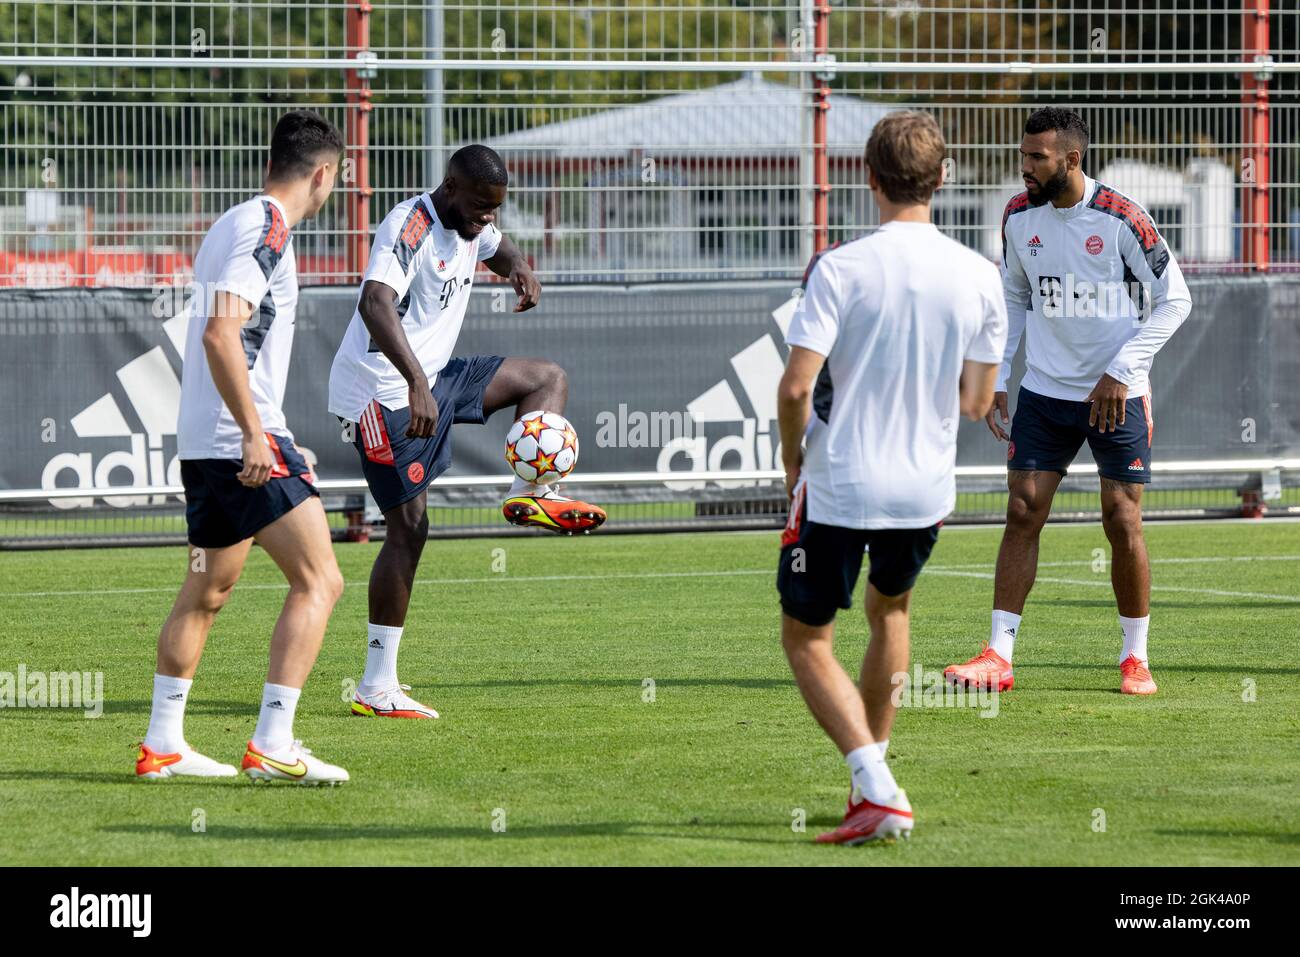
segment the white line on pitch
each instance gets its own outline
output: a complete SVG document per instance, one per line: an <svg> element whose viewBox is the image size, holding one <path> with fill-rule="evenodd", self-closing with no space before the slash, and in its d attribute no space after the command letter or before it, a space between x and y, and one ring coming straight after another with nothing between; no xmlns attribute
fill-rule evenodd
<svg viewBox="0 0 1300 957"><path fill-rule="evenodd" d="M524 583L531 582L717 578L763 575L776 575L774 568L716 571L642 572L591 575L564 575L518 576L501 575L448 579L417 579L414 584L431 586L495 583ZM173 593L178 589L174 586L144 588L15 592L0 593L0 598L69 597L138 594ZM1295 602L1300 602L1300 596L1218 590L1205 588L1153 585L1152 590L1187 592L1225 597L1256 598ZM965 570L993 567L987 563L972 565L930 566L923 573L961 577L992 579L994 573ZM1244 556L1233 558L1204 558L1160 559L1152 561L1170 563L1195 562L1282 560L1300 560L1300 556ZM1044 583L1111 587L1108 580L1085 580L1040 578L1036 581ZM239 591L288 589L287 583L251 583L237 585ZM1074 562L1043 562L1038 567L1055 567L1092 564L1087 561ZM368 584L365 580L345 583L350 588Z"/></svg>
<svg viewBox="0 0 1300 957"><path fill-rule="evenodd" d="M560 575L526 576L495 575L487 577L444 579L416 579L415 585L455 585L487 583L573 581L597 581L621 579L694 578L770 575L775 577L776 571L774 567L770 569L751 569L745 570L623 573L593 575ZM0 592L0 598L65 597L130 594L175 593L180 586L161 587L52 591ZM257 583L253 584L237 584L236 589L240 591L263 590L287 590L287 583ZM347 587L367 585L368 581L344 582Z"/></svg>
<svg viewBox="0 0 1300 957"><path fill-rule="evenodd" d="M1284 602L1300 603L1300 596L1220 590L1207 588L1153 585L1150 590L1157 591L1191 593L1224 597L1269 599ZM1036 577L1035 583L1089 586L1111 588L1111 583L1108 579L1098 580L1086 580ZM928 569L933 574L957 577L967 577L991 580L996 576L990 572L976 572L939 569Z"/></svg>
<svg viewBox="0 0 1300 957"><path fill-rule="evenodd" d="M1150 564L1187 564L1229 562L1292 561L1300 561L1300 555L1281 555L1277 556L1232 556L1157 558L1149 559ZM1080 560L1045 562L1039 561L1037 568L1058 567L1081 567L1093 565L1093 559L1080 559ZM956 564L939 566L926 566L927 570L979 569L992 567L991 563ZM1106 561L1110 560L1108 555Z"/></svg>

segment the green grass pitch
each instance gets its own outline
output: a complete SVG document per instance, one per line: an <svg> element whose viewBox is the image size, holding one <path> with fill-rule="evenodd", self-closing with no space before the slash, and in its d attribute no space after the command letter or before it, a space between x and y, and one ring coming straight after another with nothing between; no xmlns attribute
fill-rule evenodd
<svg viewBox="0 0 1300 957"><path fill-rule="evenodd" d="M1300 633L1300 523L1149 524L1153 572L1152 669L1162 689L1152 700L1118 694L1118 633L1099 526L1048 527L1017 653L1017 688L1001 698L996 718L972 708L905 707L892 734L890 764L914 803L918 822L911 842L863 848L813 847L811 835L837 822L848 789L844 763L804 709L779 649L774 583L776 533L446 541L429 543L403 643L401 677L444 715L437 723L349 718L342 689L363 664L366 590L374 543L337 547L347 587L298 711L297 734L323 757L348 767L354 780L342 788L257 787L242 779L210 783L134 781L133 757L148 721L155 637L185 568L182 548L0 554L0 670L103 672L105 711L0 709L0 864L92 865L713 864L968 865L993 864L1183 865L1300 864L1300 691L1296 651ZM284 596L270 559L256 549L241 583L213 630L187 714L187 738L201 751L236 763L255 722L269 633ZM974 653L987 633L997 529L946 528L913 597L913 660L934 671ZM860 610L840 615L840 656L855 672L867 632Z"/></svg>

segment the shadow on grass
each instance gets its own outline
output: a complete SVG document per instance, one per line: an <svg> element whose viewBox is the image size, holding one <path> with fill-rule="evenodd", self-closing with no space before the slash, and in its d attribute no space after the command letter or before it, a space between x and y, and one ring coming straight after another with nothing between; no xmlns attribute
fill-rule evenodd
<svg viewBox="0 0 1300 957"><path fill-rule="evenodd" d="M342 825L336 827L325 825L282 825L263 827L212 825L203 835L205 840L289 841L400 840L477 839L491 841L518 839L592 837L660 838L720 842L788 845L809 841L816 829L828 829L839 825L839 819L809 820L808 834L794 834L786 824L768 822L709 821L696 824L668 822L596 822L573 824L525 826L513 825L504 833L493 832L489 825L469 826ZM189 825L122 824L99 827L99 832L126 835L193 837ZM719 828L734 829L764 829L784 834L780 837L741 836L711 833Z"/></svg>
<svg viewBox="0 0 1300 957"><path fill-rule="evenodd" d="M1242 664L1229 667L1206 665L1182 664L1169 664L1158 661L1152 671L1158 676L1162 672L1219 674L1241 676L1245 677L1260 674L1297 675L1296 668L1265 667ZM1106 663L1075 663L1034 661L1030 667L1034 669L1045 668L1058 668L1076 670L1093 670L1118 671L1118 665Z"/></svg>
<svg viewBox="0 0 1300 957"><path fill-rule="evenodd" d="M239 715L256 717L259 707L259 701L251 698L247 701L197 700L186 703L185 710L186 717L194 715ZM136 699L138 700L105 700L104 705L104 714L149 714L152 709L152 700Z"/></svg>
<svg viewBox="0 0 1300 957"><path fill-rule="evenodd" d="M0 782L9 781L41 781L76 782L98 784L125 784L147 789L155 782L138 782L129 762L122 772L83 772L50 770L0 771ZM203 784L200 779L187 780L177 779L166 782L169 788L178 784Z"/></svg>

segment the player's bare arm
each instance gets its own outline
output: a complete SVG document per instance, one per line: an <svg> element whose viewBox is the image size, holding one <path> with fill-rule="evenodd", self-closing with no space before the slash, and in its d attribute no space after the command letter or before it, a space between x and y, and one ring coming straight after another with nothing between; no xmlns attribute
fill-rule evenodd
<svg viewBox="0 0 1300 957"><path fill-rule="evenodd" d="M497 252L483 263L497 275L509 279L518 297L514 312L522 312L532 308L538 304L541 293L541 286L526 259L516 245L507 236L502 235Z"/></svg>
<svg viewBox="0 0 1300 957"><path fill-rule="evenodd" d="M439 411L423 369L411 348L396 310L397 295L395 290L382 282L370 280L364 283L359 301L359 312L372 339L408 383L411 418L406 433L408 437L428 438L435 433Z"/></svg>
<svg viewBox="0 0 1300 957"><path fill-rule="evenodd" d="M247 487L258 487L267 483L274 465L274 459L263 434L262 425L249 384L248 363L239 333L252 314L253 305L240 297L220 290L215 295L213 315L208 319L203 335L203 343L215 387L242 431L242 453L243 469L236 477Z"/></svg>
<svg viewBox="0 0 1300 957"><path fill-rule="evenodd" d="M1128 391L1128 386L1107 374L1103 374L1085 401L1090 402L1089 427L1099 427L1102 432L1113 432L1125 423L1125 410Z"/></svg>
<svg viewBox="0 0 1300 957"><path fill-rule="evenodd" d="M778 387L778 417L787 497L791 497L799 477L803 455L802 440L811 412L811 399L814 383L825 361L825 357L811 350L792 345L788 364Z"/></svg>
<svg viewBox="0 0 1300 957"><path fill-rule="evenodd" d="M981 362L969 360L964 360L959 383L959 406L961 414L971 421L976 421L987 416L992 417L995 400L994 388L999 370L999 364ZM1003 399L1004 412L1006 393L1000 393Z"/></svg>

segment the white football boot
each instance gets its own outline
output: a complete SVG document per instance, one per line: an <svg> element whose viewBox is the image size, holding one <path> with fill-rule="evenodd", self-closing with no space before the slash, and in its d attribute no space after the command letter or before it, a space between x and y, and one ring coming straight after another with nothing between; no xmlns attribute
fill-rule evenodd
<svg viewBox="0 0 1300 957"><path fill-rule="evenodd" d="M369 694L357 692L351 705L351 711L354 716L362 716L392 718L436 719L440 716L437 711L417 701L404 692L411 690L411 686L403 684L377 693Z"/></svg>
<svg viewBox="0 0 1300 957"><path fill-rule="evenodd" d="M239 773L234 766L216 761L190 748L187 743L181 751L166 754L157 752L142 743L137 756L136 773L138 780L157 780L176 777L233 777Z"/></svg>
<svg viewBox="0 0 1300 957"><path fill-rule="evenodd" d="M295 740L289 745L267 752L262 752L250 741L242 761L242 768L254 782L285 782L304 785L337 785L350 780L347 771L313 756L300 740Z"/></svg>

